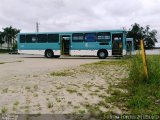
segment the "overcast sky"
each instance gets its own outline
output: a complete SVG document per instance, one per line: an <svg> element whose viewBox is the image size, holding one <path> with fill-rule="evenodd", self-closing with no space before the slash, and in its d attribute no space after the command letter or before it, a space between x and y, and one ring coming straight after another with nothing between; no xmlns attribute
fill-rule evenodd
<svg viewBox="0 0 160 120"><path fill-rule="evenodd" d="M155 29L158 30L158 40L160 37L160 0L0 0L0 29L11 25L16 28L21 29L21 32L35 32L36 30L35 23L38 21L40 24L40 32L62 31L87 30L94 30L115 29L122 29L124 26L127 30L132 24L136 22L143 26L150 25L151 29Z"/></svg>

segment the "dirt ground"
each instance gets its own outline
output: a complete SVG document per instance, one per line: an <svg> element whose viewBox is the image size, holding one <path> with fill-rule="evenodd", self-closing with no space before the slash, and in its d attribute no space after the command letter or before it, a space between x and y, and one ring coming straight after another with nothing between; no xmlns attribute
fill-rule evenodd
<svg viewBox="0 0 160 120"><path fill-rule="evenodd" d="M42 57L44 56L32 55L16 55L0 54L0 74L0 80L12 79L9 77L12 77L16 75L26 75L31 74L42 73L52 71L65 69L78 66L82 64L90 63L100 61L99 59L95 57L91 58L76 57L72 58L68 57L63 57L59 59L49 59Z"/></svg>
<svg viewBox="0 0 160 120"><path fill-rule="evenodd" d="M107 95L108 86L112 84L118 84L119 80L128 77L125 67L113 65L103 66L89 64L100 61L98 58L69 58L51 59L47 59L43 57L39 56L23 55L10 55L4 54L0 56L0 113L10 113L23 114L27 113L34 114L49 114L53 113L55 114L82 113L86 113L90 110L85 106L93 106L103 101L105 97L110 96L109 92ZM113 111L118 114L123 113L120 109L113 105L108 103L108 105L100 106L99 109L104 112ZM102 61L114 61L112 59L106 59Z"/></svg>

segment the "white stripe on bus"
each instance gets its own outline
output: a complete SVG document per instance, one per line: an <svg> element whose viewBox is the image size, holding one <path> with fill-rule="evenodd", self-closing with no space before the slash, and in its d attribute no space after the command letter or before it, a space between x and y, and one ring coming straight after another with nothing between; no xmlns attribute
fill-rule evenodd
<svg viewBox="0 0 160 120"><path fill-rule="evenodd" d="M45 50L18 50L18 53L23 54L31 54L44 55L45 54ZM60 50L53 50L55 56L56 55L60 55Z"/></svg>

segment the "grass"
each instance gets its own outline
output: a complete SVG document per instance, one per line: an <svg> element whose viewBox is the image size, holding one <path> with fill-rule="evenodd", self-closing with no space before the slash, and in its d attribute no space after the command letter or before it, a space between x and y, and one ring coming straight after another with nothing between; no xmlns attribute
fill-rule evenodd
<svg viewBox="0 0 160 120"><path fill-rule="evenodd" d="M92 105L86 104L86 108L87 107L89 114L90 112L90 117L93 118L91 117L96 118L98 117L99 119L98 115L99 117L102 111L99 109L99 105Z"/></svg>
<svg viewBox="0 0 160 120"><path fill-rule="evenodd" d="M61 99L59 98L55 98L58 103L61 102Z"/></svg>
<svg viewBox="0 0 160 120"><path fill-rule="evenodd" d="M68 101L68 104L71 105L73 103L70 101Z"/></svg>
<svg viewBox="0 0 160 120"><path fill-rule="evenodd" d="M77 90L69 87L65 90L68 91L70 93L77 93Z"/></svg>
<svg viewBox="0 0 160 120"><path fill-rule="evenodd" d="M76 93L78 94L76 95L83 96L83 94L79 92L80 93Z"/></svg>
<svg viewBox="0 0 160 120"><path fill-rule="evenodd" d="M128 89L131 95L130 99L128 102L128 107L131 111L132 113L137 114L159 114L160 112L160 106L159 108L160 102L158 106L155 101L160 100L160 91L159 93L160 87L160 56L147 56L147 60L149 77L148 79L146 78L144 73L142 61L141 56L137 56L131 60L130 72L128 84Z"/></svg>
<svg viewBox="0 0 160 120"><path fill-rule="evenodd" d="M20 109L29 109L31 107L27 105L25 106L20 106Z"/></svg>
<svg viewBox="0 0 160 120"><path fill-rule="evenodd" d="M8 88L6 88L2 90L4 94L5 93L8 93Z"/></svg>
<svg viewBox="0 0 160 120"><path fill-rule="evenodd" d="M49 108L53 108L53 103L49 101L47 104L48 109Z"/></svg>
<svg viewBox="0 0 160 120"><path fill-rule="evenodd" d="M1 110L2 115L3 114L7 113L8 109L9 108L3 107Z"/></svg>
<svg viewBox="0 0 160 120"><path fill-rule="evenodd" d="M0 49L0 54L2 54L10 52L10 50Z"/></svg>
<svg viewBox="0 0 160 120"><path fill-rule="evenodd" d="M124 65L127 63L125 62L129 62L125 59L120 59L122 60L110 61L103 61L97 62L90 64L84 64L80 66L86 66L84 67L91 66L95 66L93 67L99 66L103 67L105 65Z"/></svg>
<svg viewBox="0 0 160 120"><path fill-rule="evenodd" d="M49 101L49 98L46 98L47 101Z"/></svg>
<svg viewBox="0 0 160 120"><path fill-rule="evenodd" d="M33 75L33 77L38 77L38 75Z"/></svg>
<svg viewBox="0 0 160 120"><path fill-rule="evenodd" d="M38 85L34 85L33 87L35 91L36 90L37 92L38 88Z"/></svg>
<svg viewBox="0 0 160 120"><path fill-rule="evenodd" d="M97 89L93 92L97 92L96 93L101 91L98 89Z"/></svg>
<svg viewBox="0 0 160 120"><path fill-rule="evenodd" d="M23 62L23 60L18 60L20 61L14 61L17 62Z"/></svg>
<svg viewBox="0 0 160 120"><path fill-rule="evenodd" d="M34 97L38 97L38 94L36 93L33 94Z"/></svg>
<svg viewBox="0 0 160 120"><path fill-rule="evenodd" d="M20 105L19 104L19 101L17 101L13 104L16 106Z"/></svg>
<svg viewBox="0 0 160 120"><path fill-rule="evenodd" d="M13 106L12 110L15 111L17 110L17 107L15 106Z"/></svg>
<svg viewBox="0 0 160 120"><path fill-rule="evenodd" d="M89 71L85 69L81 69L80 72L83 73L89 73Z"/></svg>
<svg viewBox="0 0 160 120"><path fill-rule="evenodd" d="M26 90L30 90L32 88L30 86L26 86L25 88Z"/></svg>
<svg viewBox="0 0 160 120"><path fill-rule="evenodd" d="M46 93L46 90L43 90L43 93Z"/></svg>
<svg viewBox="0 0 160 120"><path fill-rule="evenodd" d="M86 113L85 110L79 110L78 113L83 115L84 114Z"/></svg>
<svg viewBox="0 0 160 120"><path fill-rule="evenodd" d="M49 75L54 76L71 76L75 74L74 72L69 72L71 71L63 70L65 71L61 71L53 72Z"/></svg>
<svg viewBox="0 0 160 120"><path fill-rule="evenodd" d="M74 106L74 109L79 109L81 107L79 106Z"/></svg>
<svg viewBox="0 0 160 120"><path fill-rule="evenodd" d="M0 62L0 64L12 63L17 62L24 62L22 61L14 61L12 62Z"/></svg>
<svg viewBox="0 0 160 120"><path fill-rule="evenodd" d="M19 104L20 104L19 101L16 101L14 104L12 109L14 110L12 111L16 111Z"/></svg>
<svg viewBox="0 0 160 120"><path fill-rule="evenodd" d="M93 85L93 84L89 82L85 84L84 83L84 87L88 89L89 90Z"/></svg>

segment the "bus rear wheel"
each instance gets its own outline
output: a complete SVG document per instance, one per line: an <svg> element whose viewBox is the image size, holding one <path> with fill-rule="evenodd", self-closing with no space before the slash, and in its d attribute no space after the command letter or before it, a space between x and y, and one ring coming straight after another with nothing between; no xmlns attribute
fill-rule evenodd
<svg viewBox="0 0 160 120"><path fill-rule="evenodd" d="M105 50L99 50L97 54L100 60L101 59L106 59L104 58L108 57L108 52Z"/></svg>
<svg viewBox="0 0 160 120"><path fill-rule="evenodd" d="M52 50L46 50L45 53L45 57L48 58L52 58L54 55Z"/></svg>

